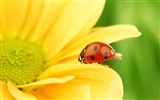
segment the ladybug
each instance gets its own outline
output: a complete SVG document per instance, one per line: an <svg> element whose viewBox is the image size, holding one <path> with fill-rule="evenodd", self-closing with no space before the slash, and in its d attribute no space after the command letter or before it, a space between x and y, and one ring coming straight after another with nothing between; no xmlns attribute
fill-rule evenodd
<svg viewBox="0 0 160 100"><path fill-rule="evenodd" d="M116 53L114 49L108 44L101 42L94 42L89 44L81 51L81 52L78 58L78 60L79 62L87 64L88 63L99 63L107 61L112 59L119 60L120 60L122 55L120 53Z"/></svg>

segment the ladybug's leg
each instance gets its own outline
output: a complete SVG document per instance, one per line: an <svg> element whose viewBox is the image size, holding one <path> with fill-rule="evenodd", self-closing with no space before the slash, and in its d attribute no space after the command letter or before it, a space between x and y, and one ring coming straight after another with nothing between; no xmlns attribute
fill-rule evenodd
<svg viewBox="0 0 160 100"><path fill-rule="evenodd" d="M84 60L86 59L83 59L83 63L86 64L88 63Z"/></svg>
<svg viewBox="0 0 160 100"><path fill-rule="evenodd" d="M84 64L88 64L87 63L84 59L83 62Z"/></svg>
<svg viewBox="0 0 160 100"><path fill-rule="evenodd" d="M100 64L108 66L110 68L111 68L110 65L101 63L102 62L98 62L98 64Z"/></svg>

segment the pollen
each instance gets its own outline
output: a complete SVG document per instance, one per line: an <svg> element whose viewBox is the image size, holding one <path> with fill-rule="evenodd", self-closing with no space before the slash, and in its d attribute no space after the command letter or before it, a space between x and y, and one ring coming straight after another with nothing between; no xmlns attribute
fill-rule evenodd
<svg viewBox="0 0 160 100"><path fill-rule="evenodd" d="M0 80L5 82L7 83L8 81L12 82L17 85L27 84L36 81L38 74L39 76L44 69L45 62L44 57L43 51L42 47L34 43L26 42L28 41L16 40L6 40L0 42Z"/></svg>

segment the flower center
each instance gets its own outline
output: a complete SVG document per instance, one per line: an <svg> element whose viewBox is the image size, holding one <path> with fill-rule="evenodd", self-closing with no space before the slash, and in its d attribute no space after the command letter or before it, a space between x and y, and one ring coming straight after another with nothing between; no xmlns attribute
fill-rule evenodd
<svg viewBox="0 0 160 100"><path fill-rule="evenodd" d="M33 82L34 80L35 82L37 77L44 69L44 58L42 50L42 47L41 47L36 44L34 44L29 42L17 40L11 40L7 41L0 41L0 80L6 82L10 81L17 85L27 84Z"/></svg>

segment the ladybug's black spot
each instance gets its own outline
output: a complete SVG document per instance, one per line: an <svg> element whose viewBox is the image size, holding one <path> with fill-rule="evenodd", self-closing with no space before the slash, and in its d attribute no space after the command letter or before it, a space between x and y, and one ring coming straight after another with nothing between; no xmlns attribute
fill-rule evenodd
<svg viewBox="0 0 160 100"><path fill-rule="evenodd" d="M94 51L97 51L98 47L96 46L94 46Z"/></svg>
<svg viewBox="0 0 160 100"><path fill-rule="evenodd" d="M94 56L90 56L91 60L93 61L95 59Z"/></svg>
<svg viewBox="0 0 160 100"><path fill-rule="evenodd" d="M104 54L104 58L107 58L108 56L108 52L105 52Z"/></svg>

